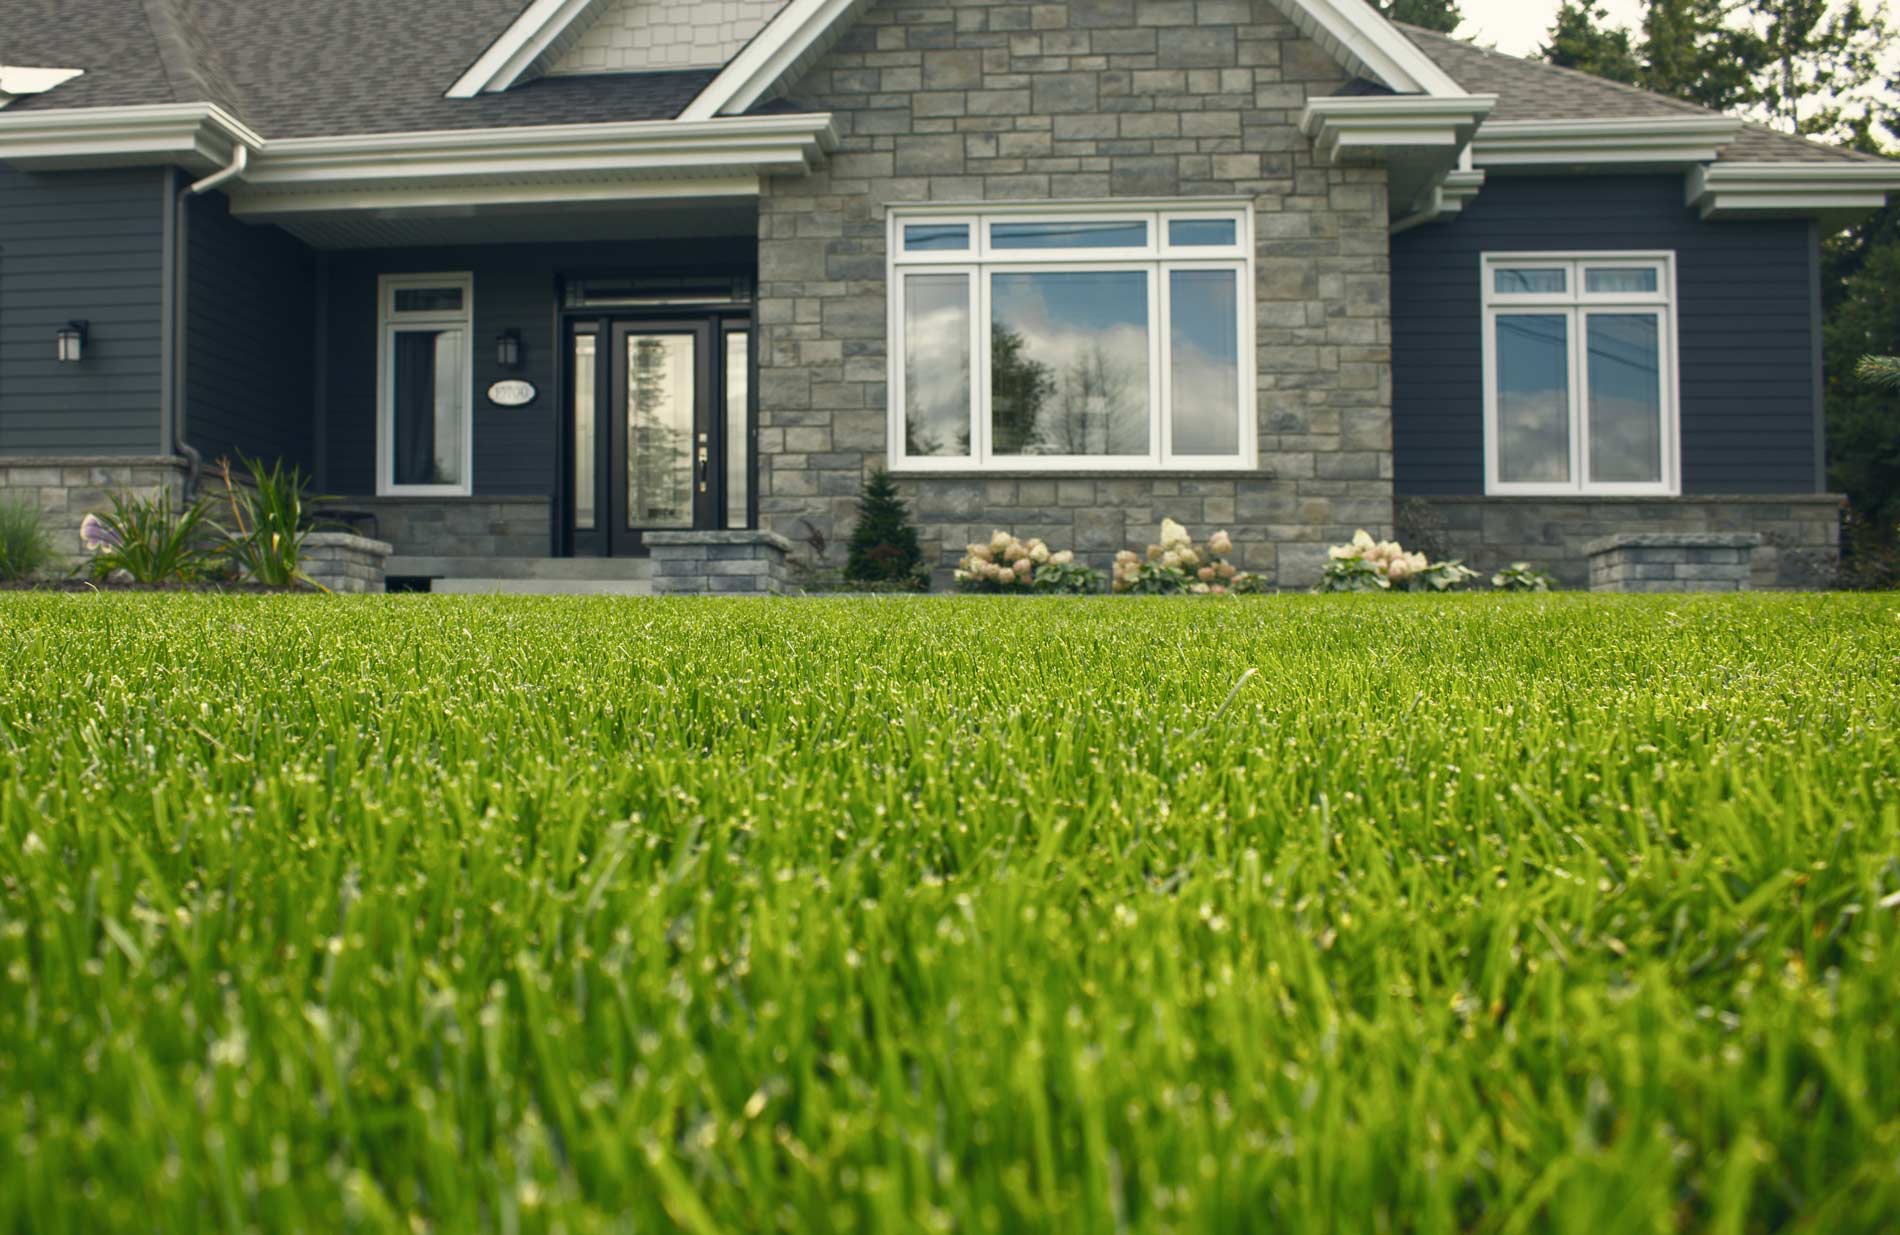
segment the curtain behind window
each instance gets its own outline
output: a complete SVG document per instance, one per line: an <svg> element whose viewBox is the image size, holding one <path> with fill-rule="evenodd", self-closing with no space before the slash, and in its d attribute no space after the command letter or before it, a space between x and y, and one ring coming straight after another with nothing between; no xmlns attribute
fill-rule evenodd
<svg viewBox="0 0 1900 1235"><path fill-rule="evenodd" d="M435 437L436 347L438 331L403 331L394 336L394 483L401 485L423 485L436 483Z"/></svg>

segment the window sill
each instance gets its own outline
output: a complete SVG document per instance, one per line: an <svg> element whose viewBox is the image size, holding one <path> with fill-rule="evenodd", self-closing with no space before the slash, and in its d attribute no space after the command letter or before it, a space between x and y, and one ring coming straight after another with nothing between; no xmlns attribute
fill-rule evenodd
<svg viewBox="0 0 1900 1235"><path fill-rule="evenodd" d="M1021 467L999 468L933 468L909 466L892 466L887 469L893 477L907 479L988 481L1018 479L1046 480L1139 479L1205 479L1272 478L1270 469L1258 466L1204 466L1177 468L1031 468Z"/></svg>

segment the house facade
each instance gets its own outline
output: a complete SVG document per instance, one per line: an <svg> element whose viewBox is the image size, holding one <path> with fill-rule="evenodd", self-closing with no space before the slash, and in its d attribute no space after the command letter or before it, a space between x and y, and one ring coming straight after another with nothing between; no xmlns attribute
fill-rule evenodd
<svg viewBox="0 0 1900 1235"><path fill-rule="evenodd" d="M1819 323L1819 241L1900 189L1900 169L1624 87L1391 24L1358 0L719 0L477 0L448 7L352 0L15 0L46 11L8 39L0 72L0 488L30 492L62 530L118 487L193 486L219 456L279 457L311 473L338 513L393 544L392 576L430 587L644 585L656 544L705 543L705 591L752 586L718 559L841 544L867 471L894 472L939 570L999 526L1100 561L1148 542L1161 517L1232 533L1241 566L1300 588L1357 527L1426 540L1483 568L1527 558L1581 586L1589 541L1621 531L1754 531L1756 586L1824 585L1836 559L1840 503L1825 487Z"/></svg>

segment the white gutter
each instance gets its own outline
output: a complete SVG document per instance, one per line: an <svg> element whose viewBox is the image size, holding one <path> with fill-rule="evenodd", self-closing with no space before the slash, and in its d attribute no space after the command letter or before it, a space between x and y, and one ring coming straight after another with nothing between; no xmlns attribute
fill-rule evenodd
<svg viewBox="0 0 1900 1235"><path fill-rule="evenodd" d="M248 167L250 159L250 147L241 143L236 148L230 162L223 168L189 185L188 192L193 195L199 195L218 187L229 181L242 176Z"/></svg>

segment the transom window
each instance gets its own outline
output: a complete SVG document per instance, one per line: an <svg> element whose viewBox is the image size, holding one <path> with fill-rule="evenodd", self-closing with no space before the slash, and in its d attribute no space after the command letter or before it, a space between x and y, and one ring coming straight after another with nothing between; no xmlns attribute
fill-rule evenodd
<svg viewBox="0 0 1900 1235"><path fill-rule="evenodd" d="M1174 204L1152 207L892 211L890 228L891 462L897 470L1240 469L1255 463L1251 214L1244 204Z"/></svg>
<svg viewBox="0 0 1900 1235"><path fill-rule="evenodd" d="M1483 258L1485 411L1487 492L1498 494L1673 494L1679 492L1674 254L1603 254L1490 254Z"/></svg>
<svg viewBox="0 0 1900 1235"><path fill-rule="evenodd" d="M472 470L472 275L460 274L383 276L379 281L379 319L377 491L387 495L468 495Z"/></svg>

